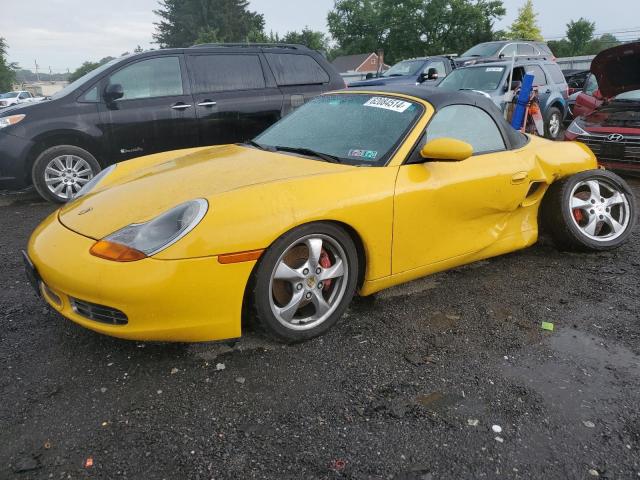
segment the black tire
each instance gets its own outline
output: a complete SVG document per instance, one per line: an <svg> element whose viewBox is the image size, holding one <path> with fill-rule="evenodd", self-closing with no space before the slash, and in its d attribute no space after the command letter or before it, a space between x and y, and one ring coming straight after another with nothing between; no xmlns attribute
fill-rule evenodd
<svg viewBox="0 0 640 480"><path fill-rule="evenodd" d="M67 186L65 185L61 193L57 194L48 187L47 180L47 176L46 172L47 166L57 158L68 156L82 159L91 171L86 177L90 179L102 170L100 164L92 154L85 150L79 147L70 145L59 145L47 149L40 154L35 161L32 168L32 181L35 188L42 198L51 202L58 203L66 203L71 199L67 193ZM81 184L79 183L70 184L72 193L76 193ZM73 181L70 177L69 182ZM61 185L57 182L56 186ZM86 181L83 177L82 181Z"/></svg>
<svg viewBox="0 0 640 480"><path fill-rule="evenodd" d="M544 121L544 133L546 138L552 140L557 140L560 138L562 130L562 124L563 118L561 110L556 107L551 107L547 112ZM552 132L551 129L552 120L556 117L558 124L557 131Z"/></svg>
<svg viewBox="0 0 640 480"><path fill-rule="evenodd" d="M351 237L341 228L331 223L319 222L305 225L288 232L275 241L262 256L254 271L249 291L249 304L258 324L268 335L272 336L278 340L290 343L305 341L323 334L329 330L339 319L347 308L353 297L357 287L359 266L357 249ZM291 326L287 327L278 319L272 309L271 302L275 302L271 287L272 283L272 275L279 264L283 256L296 242L300 242L307 236L321 235L336 242L342 248L347 266L346 277L340 284L336 283L333 287L344 289L342 296L336 298L334 310L326 319L317 325L305 330L296 330ZM307 287L305 281L301 280L300 285L304 285L305 292ZM323 249L328 243L322 243ZM291 287L293 293L294 286L292 282Z"/></svg>
<svg viewBox="0 0 640 480"><path fill-rule="evenodd" d="M587 251L604 251L618 248L626 242L631 234L637 220L636 200L628 184L616 174L603 170L591 170L582 172L552 184L546 193L541 206L540 219L543 230L550 234L555 244L562 250ZM613 230L600 221L601 228L605 229L604 235L598 241L592 238L580 227L581 221L584 225L589 223L591 212L594 212L595 222L604 217L594 207L592 211L590 206L583 209L571 209L572 194L582 195L585 202L591 203L593 198L587 199L587 195L592 195L585 190L581 193L582 186L574 193L577 186L589 180L595 180L601 182L622 194L627 203L628 212L619 218L624 217L624 229L615 238L607 239L607 232L613 235ZM619 216L622 211L616 210L611 213ZM605 208L604 202L602 206L593 205L597 208ZM624 203L620 207L611 207L623 209ZM602 196L606 201L608 197Z"/></svg>

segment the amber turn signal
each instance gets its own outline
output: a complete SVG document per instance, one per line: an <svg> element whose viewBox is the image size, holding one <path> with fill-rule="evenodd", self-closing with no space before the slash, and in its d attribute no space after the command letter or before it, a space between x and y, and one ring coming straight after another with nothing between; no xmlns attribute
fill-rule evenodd
<svg viewBox="0 0 640 480"><path fill-rule="evenodd" d="M140 260L147 257L144 253L121 244L104 240L100 240L91 247L90 252L94 256L109 260L120 262L131 262Z"/></svg>
<svg viewBox="0 0 640 480"><path fill-rule="evenodd" d="M234 253L219 255L218 258L218 262L221 264L227 264L244 262L256 260L261 256L264 251L263 249L259 250L256 250Z"/></svg>

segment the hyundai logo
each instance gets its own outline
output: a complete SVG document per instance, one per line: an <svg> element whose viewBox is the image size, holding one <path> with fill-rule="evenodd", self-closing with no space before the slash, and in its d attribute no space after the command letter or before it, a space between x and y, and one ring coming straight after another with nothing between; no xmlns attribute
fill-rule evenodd
<svg viewBox="0 0 640 480"><path fill-rule="evenodd" d="M620 142L624 140L624 136L616 133L617 134L612 134L607 137L607 140L611 142Z"/></svg>

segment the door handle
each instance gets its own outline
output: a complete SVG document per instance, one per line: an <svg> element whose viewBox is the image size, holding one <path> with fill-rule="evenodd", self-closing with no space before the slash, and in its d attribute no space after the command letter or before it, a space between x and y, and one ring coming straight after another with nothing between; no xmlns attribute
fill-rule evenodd
<svg viewBox="0 0 640 480"><path fill-rule="evenodd" d="M209 100L205 100L202 102L197 104L197 106L204 107L209 107L214 106L218 103L217 102Z"/></svg>
<svg viewBox="0 0 640 480"><path fill-rule="evenodd" d="M515 174L514 174L511 179L511 183L515 185L523 183L528 177L528 173L526 172L519 172Z"/></svg>
<svg viewBox="0 0 640 480"><path fill-rule="evenodd" d="M193 105L182 103L178 103L171 106L172 109L177 110L182 110L193 107L191 106Z"/></svg>

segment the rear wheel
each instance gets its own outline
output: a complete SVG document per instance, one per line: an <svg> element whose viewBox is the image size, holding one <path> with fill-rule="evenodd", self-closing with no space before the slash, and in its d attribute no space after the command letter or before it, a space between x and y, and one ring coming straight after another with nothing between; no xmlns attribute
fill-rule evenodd
<svg viewBox="0 0 640 480"><path fill-rule="evenodd" d="M627 241L631 234L636 221L636 201L627 183L616 174L602 170L593 170L580 173L553 184L547 193L542 206L541 217L543 228L550 233L557 245L562 249L601 251L617 248Z"/></svg>
<svg viewBox="0 0 640 480"><path fill-rule="evenodd" d="M337 226L327 223L313 223L289 232L276 241L263 256L257 268L252 298L258 321L265 330L279 339L289 342L303 341L323 334L336 323L348 306L356 290L358 274L358 255L353 241L347 233Z"/></svg>
<svg viewBox="0 0 640 480"><path fill-rule="evenodd" d="M100 165L92 154L81 148L69 145L60 145L48 149L41 153L34 163L32 170L32 179L35 189L44 199L57 203L64 203L70 201L86 183L94 177L101 169Z"/></svg>

